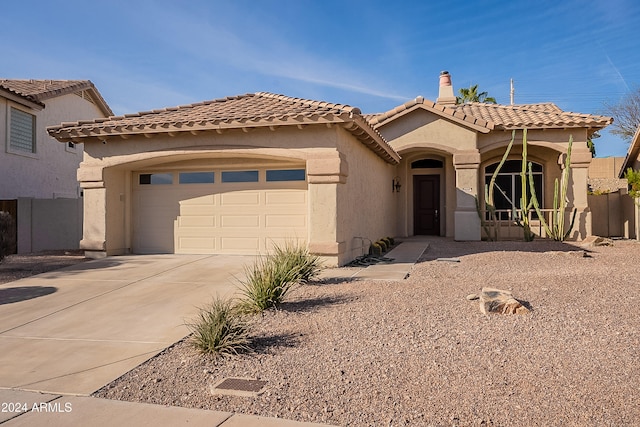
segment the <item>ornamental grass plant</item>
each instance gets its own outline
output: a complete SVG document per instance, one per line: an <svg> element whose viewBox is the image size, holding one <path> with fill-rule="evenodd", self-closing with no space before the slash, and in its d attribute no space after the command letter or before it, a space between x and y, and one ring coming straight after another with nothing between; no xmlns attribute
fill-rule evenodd
<svg viewBox="0 0 640 427"><path fill-rule="evenodd" d="M249 323L232 301L216 297L209 305L201 309L197 318L193 323L188 325L192 332L192 343L201 353L218 355L235 354L250 350Z"/></svg>
<svg viewBox="0 0 640 427"><path fill-rule="evenodd" d="M290 291L298 285L306 282L317 275L320 270L320 258L310 254L306 247L290 242L281 245L275 245L271 254L258 257L253 264L245 268L245 278L240 280L242 299L239 305L247 312L258 313L270 308L278 307Z"/></svg>

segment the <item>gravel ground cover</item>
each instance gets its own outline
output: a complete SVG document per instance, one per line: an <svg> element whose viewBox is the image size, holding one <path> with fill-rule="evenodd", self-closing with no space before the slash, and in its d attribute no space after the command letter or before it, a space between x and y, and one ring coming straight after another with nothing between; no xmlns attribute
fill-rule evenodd
<svg viewBox="0 0 640 427"><path fill-rule="evenodd" d="M84 251L78 250L52 250L26 254L17 254L9 255L0 262L0 284L6 283L50 271L77 264L89 260L83 256Z"/></svg>
<svg viewBox="0 0 640 427"><path fill-rule="evenodd" d="M577 246L548 241L459 243L440 238L431 240L430 246L405 281L318 281L299 288L282 308L254 318L254 353L217 359L201 355L183 340L94 394L99 397L242 413L347 426L469 426L640 426L640 309L640 273L640 243L617 240L613 246L592 248L587 252ZM507 289L533 309L528 315L481 315L478 303L464 298L485 286ZM266 391L257 397L211 395L209 387L227 376L267 380ZM437 258L459 258L459 262L438 261Z"/></svg>

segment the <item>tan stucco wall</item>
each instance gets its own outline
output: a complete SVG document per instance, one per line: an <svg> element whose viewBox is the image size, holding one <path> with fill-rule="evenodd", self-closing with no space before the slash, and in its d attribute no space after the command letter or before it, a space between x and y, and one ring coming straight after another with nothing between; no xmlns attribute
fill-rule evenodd
<svg viewBox="0 0 640 427"><path fill-rule="evenodd" d="M479 232L474 232L478 221L474 198L478 190L476 169L455 170L454 157L459 162L466 162L468 158L474 159L478 157L476 146L477 132L424 110L419 109L405 115L378 129L402 157L398 170L403 185L397 214L396 233L401 236L413 236L413 175L422 174L440 174L441 235L459 238L463 240L471 240L479 238ZM411 162L424 158L441 159L445 166L440 170L411 170ZM456 214L461 218L456 230L455 220ZM465 228L468 224L471 229L469 233Z"/></svg>
<svg viewBox="0 0 640 427"><path fill-rule="evenodd" d="M15 199L22 197L43 199L58 198L79 198L79 187L76 177L76 171L82 158L83 145L78 143L74 149L68 148L66 143L59 142L47 134L46 127L66 122L102 117L101 111L93 104L74 94L69 94L44 101L47 106L41 110L34 110L0 97L0 168L2 175L0 182L0 199ZM8 130L9 110L12 106L36 116L36 152L32 154L28 153L9 152L8 143Z"/></svg>
<svg viewBox="0 0 640 427"><path fill-rule="evenodd" d="M349 174L345 183L337 185L337 240L344 243L344 253L340 255L339 263L342 264L360 255L367 253L370 243L384 237L394 237L395 233L396 211L396 206L398 202L398 193L392 192L392 182L396 172L396 167L387 163L361 144L354 144L352 136L343 130L338 130L338 148L348 165Z"/></svg>
<svg viewBox="0 0 640 427"><path fill-rule="evenodd" d="M188 168L203 165L245 166L254 165L301 165L307 167L309 207L309 235L305 237L311 250L321 254L328 263L334 265L346 263L361 252L362 248L354 246L354 235L374 239L393 234L394 208L391 191L394 168L386 163L341 127L321 125L302 128L279 128L274 131L264 129L245 132L239 130L196 134L157 135L151 137L135 136L128 139L110 138L104 143L97 139L87 143L85 154L78 177L85 189L85 225L92 224L85 232L83 247L88 250L116 254L129 251L131 247L132 225L132 172ZM378 199L371 198L366 188L376 188L383 185L389 193Z"/></svg>
<svg viewBox="0 0 640 427"><path fill-rule="evenodd" d="M426 147L444 152L452 153L462 150L474 150L476 146L476 132L450 121L440 118L432 113L420 109L403 116L392 122L378 129L396 151L400 153L416 147Z"/></svg>

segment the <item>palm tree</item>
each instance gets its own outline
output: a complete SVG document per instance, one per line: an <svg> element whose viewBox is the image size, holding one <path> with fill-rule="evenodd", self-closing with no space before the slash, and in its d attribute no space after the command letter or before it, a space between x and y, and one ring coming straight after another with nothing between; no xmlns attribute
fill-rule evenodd
<svg viewBox="0 0 640 427"><path fill-rule="evenodd" d="M497 102L495 98L489 97L487 92L485 91L478 93L478 84L470 86L467 90L467 88L462 88L458 90L460 95L456 97L456 104L462 104L471 102L490 103L496 104Z"/></svg>

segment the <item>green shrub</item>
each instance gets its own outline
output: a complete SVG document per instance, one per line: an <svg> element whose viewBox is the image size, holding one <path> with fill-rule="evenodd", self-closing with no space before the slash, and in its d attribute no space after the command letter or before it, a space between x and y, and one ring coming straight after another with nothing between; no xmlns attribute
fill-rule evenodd
<svg viewBox="0 0 640 427"><path fill-rule="evenodd" d="M310 254L306 246L288 241L282 246L274 245L273 252L271 256L272 262L281 263L283 268L292 270L297 275L296 280L303 283L307 282L311 279L318 275L321 269L321 262L318 256Z"/></svg>
<svg viewBox="0 0 640 427"><path fill-rule="evenodd" d="M14 221L12 217L8 212L0 211L0 261L2 261L7 254L13 253L15 242L15 225Z"/></svg>
<svg viewBox="0 0 640 427"><path fill-rule="evenodd" d="M381 240L379 240L375 243L377 243L381 246L382 252L386 252L388 248L388 247L385 241Z"/></svg>
<svg viewBox="0 0 640 427"><path fill-rule="evenodd" d="M250 350L249 343L249 324L231 301L221 299L217 296L210 305L200 310L199 315L194 323L187 325L191 330L193 334L191 340L192 344L203 353L208 354L236 354L240 352Z"/></svg>
<svg viewBox="0 0 640 427"><path fill-rule="evenodd" d="M386 238L390 243L391 247L392 246L396 243L395 242L394 238L390 237L386 237Z"/></svg>
<svg viewBox="0 0 640 427"><path fill-rule="evenodd" d="M632 168L628 168L624 176L628 182L629 194L632 198L636 199L640 199L640 170L633 170Z"/></svg>

